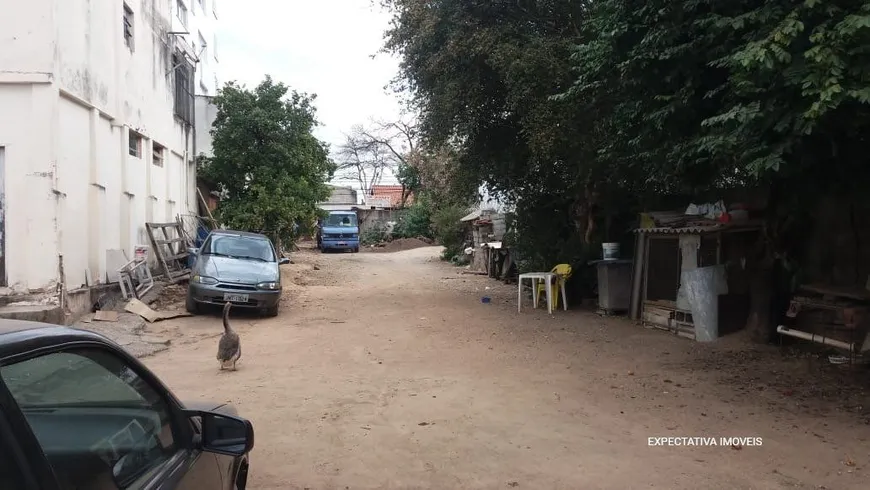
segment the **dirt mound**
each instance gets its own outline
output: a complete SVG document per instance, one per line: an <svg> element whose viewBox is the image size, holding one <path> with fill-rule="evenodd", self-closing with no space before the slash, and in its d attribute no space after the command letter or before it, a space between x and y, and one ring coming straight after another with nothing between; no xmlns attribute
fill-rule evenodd
<svg viewBox="0 0 870 490"><path fill-rule="evenodd" d="M386 243L382 246L377 246L373 248L369 248L368 250L376 252L396 252L430 246L432 245L431 241L418 238L401 238Z"/></svg>

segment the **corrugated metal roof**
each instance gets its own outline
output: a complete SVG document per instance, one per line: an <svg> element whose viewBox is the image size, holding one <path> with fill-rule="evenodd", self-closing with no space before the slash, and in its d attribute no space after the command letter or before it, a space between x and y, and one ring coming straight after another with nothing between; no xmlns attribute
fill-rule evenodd
<svg viewBox="0 0 870 490"><path fill-rule="evenodd" d="M704 226L694 226L674 228L675 227L663 227L639 228L634 230L635 233L648 234L696 234L715 231L724 227L721 225L706 225Z"/></svg>
<svg viewBox="0 0 870 490"><path fill-rule="evenodd" d="M760 221L747 221L749 222L731 223L720 223L679 227L662 227L640 228L633 230L635 233L646 234L700 234L721 231L735 232L740 231L748 231L760 229L762 225Z"/></svg>
<svg viewBox="0 0 870 490"><path fill-rule="evenodd" d="M460 222L464 222L471 221L475 220L481 216L481 212L478 210L472 212L460 219Z"/></svg>

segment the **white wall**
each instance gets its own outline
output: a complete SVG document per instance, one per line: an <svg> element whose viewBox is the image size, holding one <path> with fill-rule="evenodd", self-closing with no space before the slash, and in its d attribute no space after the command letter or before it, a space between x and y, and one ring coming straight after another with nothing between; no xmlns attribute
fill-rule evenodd
<svg viewBox="0 0 870 490"><path fill-rule="evenodd" d="M196 84L196 95L216 95L219 87L222 82L219 69L220 51L220 42L217 38L217 25L219 14L218 0L181 0L187 6L190 20L187 31L189 33L188 40L194 48L199 60L197 67ZM201 41L205 41L204 48Z"/></svg>
<svg viewBox="0 0 870 490"><path fill-rule="evenodd" d="M171 56L178 38L171 34L175 0L125 0L134 13L134 49L126 47L123 31L124 0L41 0L37 2L9 2L0 21L0 106L7 117L0 118L0 146L5 148L6 265L9 287L16 291L52 288L58 278L58 255L62 254L67 289L73 289L85 284L88 274L94 282L106 281L106 249L124 249L131 258L134 245L148 243L144 227L145 219L160 222L175 221L175 215L195 208L195 169L189 163L193 142L193 132L174 116L174 81ZM139 157L129 155L128 142L130 128L143 136ZM164 147L162 166L155 165L151 155L155 143Z"/></svg>

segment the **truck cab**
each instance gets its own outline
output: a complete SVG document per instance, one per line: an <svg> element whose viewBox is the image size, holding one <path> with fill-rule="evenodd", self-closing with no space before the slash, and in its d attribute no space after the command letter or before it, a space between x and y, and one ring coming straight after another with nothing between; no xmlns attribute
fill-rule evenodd
<svg viewBox="0 0 870 490"><path fill-rule="evenodd" d="M333 250L348 250L355 253L359 251L360 244L358 220L357 214L352 211L331 211L327 218L322 221L319 232L319 237L318 246L322 252Z"/></svg>

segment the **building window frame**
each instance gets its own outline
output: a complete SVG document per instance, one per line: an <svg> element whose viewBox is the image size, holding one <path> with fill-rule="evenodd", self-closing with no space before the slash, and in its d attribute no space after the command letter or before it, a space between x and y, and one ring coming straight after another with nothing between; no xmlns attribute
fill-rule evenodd
<svg viewBox="0 0 870 490"><path fill-rule="evenodd" d="M152 141L152 165L159 167L164 167L166 148L158 143Z"/></svg>
<svg viewBox="0 0 870 490"><path fill-rule="evenodd" d="M176 14L183 27L188 28L188 22L189 18L188 13L188 9L183 0L176 0L176 10L177 10Z"/></svg>
<svg viewBox="0 0 870 490"><path fill-rule="evenodd" d="M143 148L144 136L132 129L128 129L128 151L129 155L134 157L140 159L142 158Z"/></svg>
<svg viewBox="0 0 870 490"><path fill-rule="evenodd" d="M193 120L194 94L194 77L195 71L185 55L179 51L173 56L174 76L174 111L176 117L186 124L191 125Z"/></svg>
<svg viewBox="0 0 870 490"><path fill-rule="evenodd" d="M134 29L135 23L135 17L132 8L125 2L123 5L123 32L125 44L132 53L135 49L135 33Z"/></svg>
<svg viewBox="0 0 870 490"><path fill-rule="evenodd" d="M201 51L201 55L199 57L203 59L207 59L209 52L209 48L208 44L203 35L201 30L198 30L197 33L198 37L197 37Z"/></svg>

